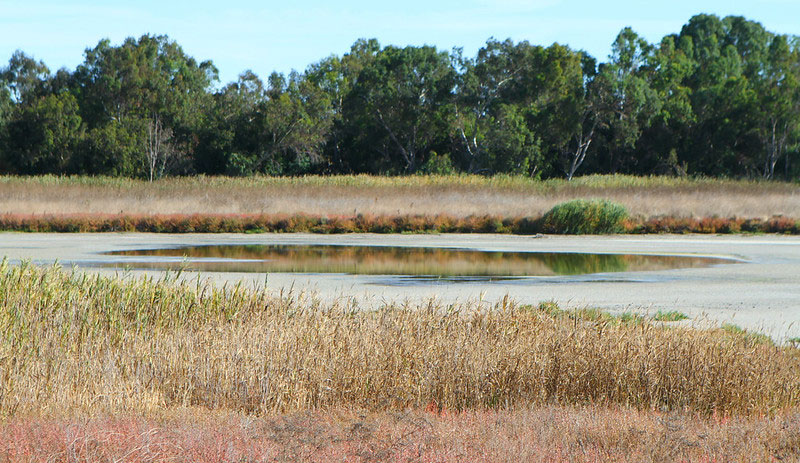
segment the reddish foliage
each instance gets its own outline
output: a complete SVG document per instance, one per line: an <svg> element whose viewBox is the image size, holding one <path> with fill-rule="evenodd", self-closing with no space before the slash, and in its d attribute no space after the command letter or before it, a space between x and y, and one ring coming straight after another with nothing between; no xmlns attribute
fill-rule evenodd
<svg viewBox="0 0 800 463"><path fill-rule="evenodd" d="M773 418L733 418L726 416L703 418L685 414L652 412L594 406L575 408L555 406L520 410L451 412L431 403L426 411L383 412L375 413L346 410L327 412L308 412L264 418L188 411L163 420L128 417L80 420L63 420L40 418L14 419L0 426L0 460L12 462L53 461L122 461L129 462L188 461L203 463L246 461L361 462L382 461L404 462L519 461L549 462L568 461L584 462L629 461L795 461L800 455L800 415L790 414Z"/></svg>
<svg viewBox="0 0 800 463"><path fill-rule="evenodd" d="M83 214L43 215L4 214L0 218L0 230L30 232L130 232L175 233L309 232L318 233L424 233L428 232L449 233L491 233L534 234L543 232L541 221L539 217L505 217L485 215L460 218L447 215L399 215L313 216L301 214L263 214L121 215ZM800 223L792 218L777 216L767 220L713 217L691 218L662 216L646 219L628 219L623 223L626 233L645 234L672 233L767 233L800 234Z"/></svg>

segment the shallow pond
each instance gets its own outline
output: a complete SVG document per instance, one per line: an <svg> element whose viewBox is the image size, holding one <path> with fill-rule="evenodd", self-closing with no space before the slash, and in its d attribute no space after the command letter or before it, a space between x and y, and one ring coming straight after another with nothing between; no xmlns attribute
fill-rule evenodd
<svg viewBox="0 0 800 463"><path fill-rule="evenodd" d="M105 266L145 269L183 269L210 272L319 273L366 275L397 275L449 279L497 279L536 276L576 275L617 272L631 272L704 267L734 262L726 259L690 256L663 256L653 255L485 251L459 248L316 245L212 245L161 249L117 251L108 254L119 258Z"/></svg>

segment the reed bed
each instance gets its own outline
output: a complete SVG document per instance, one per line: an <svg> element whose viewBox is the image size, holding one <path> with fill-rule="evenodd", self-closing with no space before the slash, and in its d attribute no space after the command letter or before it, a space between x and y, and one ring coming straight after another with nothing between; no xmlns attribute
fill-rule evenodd
<svg viewBox="0 0 800 463"><path fill-rule="evenodd" d="M0 177L0 213L45 215L81 214L131 216L174 215L272 215L333 217L382 216L451 216L456 219L489 215L504 218L541 216L557 204L577 198L599 198L621 203L632 215L647 218L662 216L680 218L716 217L767 218L779 215L800 219L800 184L782 182L594 175L575 179L571 182L560 180L539 181L524 177L437 176L381 177L361 175L357 176L261 177L239 178L215 177L169 178L151 182L138 180L102 177Z"/></svg>
<svg viewBox="0 0 800 463"><path fill-rule="evenodd" d="M638 318L629 321L575 317L548 304L524 308L505 300L493 306L388 305L377 311L362 311L355 305L326 305L305 294L272 294L267 289L179 282L175 278L149 279L108 277L3 262L0 269L0 411L7 419L17 416L85 416L151 414L188 407L260 415L339 407L380 411L426 408L438 411L505 409L542 405L616 405L644 410L682 410L707 416L774 414L800 406L800 351L729 331L666 327Z"/></svg>

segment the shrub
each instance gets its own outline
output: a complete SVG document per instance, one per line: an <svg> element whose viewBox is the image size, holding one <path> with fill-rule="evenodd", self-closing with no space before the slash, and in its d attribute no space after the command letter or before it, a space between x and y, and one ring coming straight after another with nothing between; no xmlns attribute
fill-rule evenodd
<svg viewBox="0 0 800 463"><path fill-rule="evenodd" d="M578 199L556 205L542 217L542 228L545 233L568 234L600 234L619 233L624 231L624 221L630 216L624 206L610 201L594 199L590 200Z"/></svg>
<svg viewBox="0 0 800 463"><path fill-rule="evenodd" d="M453 175L456 171L456 169L447 153L440 155L435 152L431 152L430 156L420 169L420 174L437 175Z"/></svg>
<svg viewBox="0 0 800 463"><path fill-rule="evenodd" d="M653 316L653 320L663 322L674 322L688 319L689 317L685 314L681 312L673 310L674 311L659 311Z"/></svg>

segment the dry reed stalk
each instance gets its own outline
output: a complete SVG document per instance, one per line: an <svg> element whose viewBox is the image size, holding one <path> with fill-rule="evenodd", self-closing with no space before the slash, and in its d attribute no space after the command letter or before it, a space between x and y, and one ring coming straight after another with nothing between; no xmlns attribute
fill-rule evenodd
<svg viewBox="0 0 800 463"><path fill-rule="evenodd" d="M618 404L643 409L688 409L703 413L770 413L800 405L800 350L775 346L721 331L666 328L639 320L627 323L571 318L547 305L537 308L518 307L506 300L495 307L438 306L433 303L418 307L389 306L377 311L362 311L355 307L322 305L311 297L295 294L271 295L267 290L179 283L173 280L119 279L2 263L0 270L0 412L9 417L17 413L142 413L187 406L261 414L342 406L383 411L431 405L450 410L517 407L535 404Z"/></svg>

